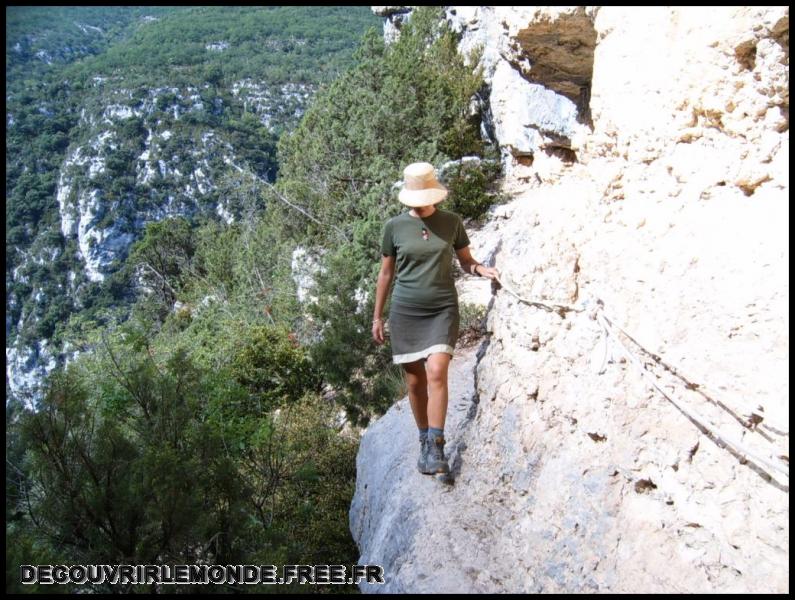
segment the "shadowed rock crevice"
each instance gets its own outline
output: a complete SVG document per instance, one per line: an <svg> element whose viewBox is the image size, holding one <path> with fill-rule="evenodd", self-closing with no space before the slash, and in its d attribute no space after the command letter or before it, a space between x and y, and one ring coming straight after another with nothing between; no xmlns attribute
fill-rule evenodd
<svg viewBox="0 0 795 600"><path fill-rule="evenodd" d="M771 34L774 40L781 46L784 51L784 57L787 65L788 64L789 54L789 24L788 15L778 20L772 29Z"/></svg>
<svg viewBox="0 0 795 600"><path fill-rule="evenodd" d="M540 84L570 99L577 107L578 121L592 127L590 111L589 107L597 33L592 19L581 9L574 13L561 15L555 20L535 22L520 30L512 42L513 56L508 60L528 81Z"/></svg>
<svg viewBox="0 0 795 600"><path fill-rule="evenodd" d="M789 20L787 15L778 20L771 31L771 36L776 43L782 48L783 52L782 64L789 65ZM787 101L781 106L784 123L777 129L780 133L788 130L789 126L789 104L787 95Z"/></svg>

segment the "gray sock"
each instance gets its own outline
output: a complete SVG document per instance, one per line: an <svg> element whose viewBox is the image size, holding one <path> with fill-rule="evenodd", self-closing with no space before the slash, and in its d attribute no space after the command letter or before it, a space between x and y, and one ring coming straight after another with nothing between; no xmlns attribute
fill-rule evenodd
<svg viewBox="0 0 795 600"><path fill-rule="evenodd" d="M427 439L428 428L418 428L419 430L419 438L421 442L423 439Z"/></svg>
<svg viewBox="0 0 795 600"><path fill-rule="evenodd" d="M429 427L428 430L428 438L432 440L435 440L435 438L440 436L444 437L444 431L442 427L442 429Z"/></svg>

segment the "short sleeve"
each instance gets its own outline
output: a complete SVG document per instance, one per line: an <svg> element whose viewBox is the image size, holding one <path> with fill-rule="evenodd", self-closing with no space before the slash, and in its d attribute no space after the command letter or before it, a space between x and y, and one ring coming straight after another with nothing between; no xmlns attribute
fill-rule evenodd
<svg viewBox="0 0 795 600"><path fill-rule="evenodd" d="M454 238L453 245L454 249L457 250L461 249L469 245L470 241L467 234L462 220L459 215L457 224L456 233Z"/></svg>
<svg viewBox="0 0 795 600"><path fill-rule="evenodd" d="M390 218L386 223L384 227L381 245L381 252L383 256L396 256L396 251L392 235L392 222Z"/></svg>

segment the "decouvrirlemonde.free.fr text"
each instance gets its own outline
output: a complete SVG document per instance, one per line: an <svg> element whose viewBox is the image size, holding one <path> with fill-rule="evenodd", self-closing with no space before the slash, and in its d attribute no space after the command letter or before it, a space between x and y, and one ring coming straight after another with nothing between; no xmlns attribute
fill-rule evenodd
<svg viewBox="0 0 795 600"><path fill-rule="evenodd" d="M384 583L382 566L376 565L343 565L283 565L281 570L275 565L122 565L21 565L21 583L26 584L103 584L255 584L357 584L365 579L368 583Z"/></svg>

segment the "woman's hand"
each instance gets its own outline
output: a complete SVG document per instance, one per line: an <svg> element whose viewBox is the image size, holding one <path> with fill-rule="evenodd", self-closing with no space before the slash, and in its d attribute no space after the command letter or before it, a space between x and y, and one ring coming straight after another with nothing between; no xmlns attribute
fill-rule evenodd
<svg viewBox="0 0 795 600"><path fill-rule="evenodd" d="M480 265L477 269L477 273L481 276L490 278L495 280L499 278L499 273L496 268L490 267L485 267L484 265Z"/></svg>
<svg viewBox="0 0 795 600"><path fill-rule="evenodd" d="M380 319L373 322L372 331L372 335L375 342L379 345L383 344L385 340L384 329L384 325L383 320Z"/></svg>

